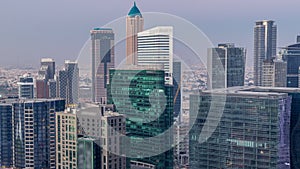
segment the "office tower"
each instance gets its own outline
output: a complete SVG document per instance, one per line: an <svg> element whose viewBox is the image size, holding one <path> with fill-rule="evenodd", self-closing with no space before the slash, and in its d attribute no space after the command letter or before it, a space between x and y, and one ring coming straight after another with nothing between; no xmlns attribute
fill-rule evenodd
<svg viewBox="0 0 300 169"><path fill-rule="evenodd" d="M193 169L199 168L203 169L216 168L255 168L290 169L290 126L291 104L292 98L286 93L271 91L265 91L254 88L250 88L234 87L227 90L221 89L213 91L206 91L201 93L200 96L191 95L191 122L195 121L195 124L190 124L193 126L190 132L190 168ZM223 112L218 109L210 109L212 104L213 97L226 97L226 103ZM199 137L201 133L213 132L210 137ZM215 115L211 115L215 113L222 113L222 117L219 120Z"/></svg>
<svg viewBox="0 0 300 169"><path fill-rule="evenodd" d="M77 169L77 126L76 109L67 108L64 112L60 112L56 113L56 127L55 125L56 133L56 168L59 169L68 168Z"/></svg>
<svg viewBox="0 0 300 169"><path fill-rule="evenodd" d="M262 80L262 86L265 87L286 87L287 68L287 64L285 61L277 59L273 59L275 60L268 61L264 61L263 65Z"/></svg>
<svg viewBox="0 0 300 169"><path fill-rule="evenodd" d="M14 147L13 145L14 153L14 164L16 168L44 168L55 169L56 165L56 149L55 138L56 134L55 127L55 114L58 112L63 112L65 108L65 101L60 99L37 99L33 100L21 100L13 103L14 129Z"/></svg>
<svg viewBox="0 0 300 169"><path fill-rule="evenodd" d="M126 63L129 65L137 65L137 35L139 32L143 31L144 27L144 20L142 15L140 11L137 7L135 2L134 1L134 5L130 10L126 18Z"/></svg>
<svg viewBox="0 0 300 169"><path fill-rule="evenodd" d="M59 75L58 80L59 84L58 85L58 93L60 98L62 98L66 99L66 104L70 105L71 104L78 104L79 86L79 72L78 63L76 62L72 62L68 60L66 60L64 69L59 71Z"/></svg>
<svg viewBox="0 0 300 169"><path fill-rule="evenodd" d="M163 65L164 67L166 84L168 84L172 85L173 83L173 27L169 26L158 26L160 27L155 27L151 29L138 33L137 41L138 45L137 64L140 65L144 66L151 65Z"/></svg>
<svg viewBox="0 0 300 169"><path fill-rule="evenodd" d="M287 62L287 87L298 87L299 85L298 81L299 81L298 75L298 71L300 64L300 42L295 43L297 44L293 44L283 48L282 55L283 60ZM297 40L298 38L300 39L298 35Z"/></svg>
<svg viewBox="0 0 300 169"><path fill-rule="evenodd" d="M41 61L41 67L45 66L46 68L47 66L47 78L50 79L54 79L55 71L55 63L54 59L50 58L42 58Z"/></svg>
<svg viewBox="0 0 300 169"><path fill-rule="evenodd" d="M133 67L121 69L110 69L110 78L108 90L108 103L116 105L116 110L117 112L126 116L126 135L130 138L128 143L125 148L126 156L129 156L133 158L128 158L127 165L128 169L132 165L140 164L154 166L158 169L162 168L167 169L173 168L173 150L170 145L173 143L172 132L167 130L173 125L173 86L165 85L165 72L161 69L151 68L149 67L139 66L137 67ZM146 143L142 138L152 138ZM165 133L160 137L153 137L163 133ZM153 156L154 153L157 156Z"/></svg>
<svg viewBox="0 0 300 169"><path fill-rule="evenodd" d="M102 102L102 99L105 103L107 91L107 87L109 72L107 71L111 68L114 68L115 59L114 56L114 33L112 29L106 28L96 28L90 31L91 35L92 49L91 47L92 53L92 101L95 102Z"/></svg>
<svg viewBox="0 0 300 169"><path fill-rule="evenodd" d="M36 97L39 98L49 98L49 87L48 82L50 79L54 79L55 71L55 62L53 59L49 58L42 58L41 60L41 64L40 68L38 72L38 76L36 80Z"/></svg>
<svg viewBox="0 0 300 169"><path fill-rule="evenodd" d="M212 48L208 49L207 67L209 74L211 77L208 76L208 88L211 89L224 88L236 86L244 86L245 69L246 55L246 50L245 48L237 47L232 43L228 43L224 44L219 44L217 48ZM224 66L222 67L220 69L220 66Z"/></svg>
<svg viewBox="0 0 300 169"><path fill-rule="evenodd" d="M101 133L100 137L101 145L101 168L104 169L109 169L113 168L118 169L126 169L126 158L120 155L123 155L121 146L125 146L127 145L122 145L122 135L126 135L126 131L125 120L126 120L125 116L112 111L109 111L101 110Z"/></svg>
<svg viewBox="0 0 300 169"><path fill-rule="evenodd" d="M13 148L12 150L13 144L13 119L12 104L10 103L0 103L0 168L11 167L13 167Z"/></svg>
<svg viewBox="0 0 300 169"><path fill-rule="evenodd" d="M176 62L178 61L174 62L173 63L173 91L174 97L173 95L174 101L174 117L176 117L180 114L181 108L181 62Z"/></svg>
<svg viewBox="0 0 300 169"><path fill-rule="evenodd" d="M34 96L34 80L32 76L30 75L32 74L24 74L24 75L20 77L18 83L17 82L18 86L18 94L19 98L25 98L32 99Z"/></svg>
<svg viewBox="0 0 300 169"><path fill-rule="evenodd" d="M57 96L57 83L55 79L49 79L48 83L49 89L49 98L56 98Z"/></svg>
<svg viewBox="0 0 300 169"><path fill-rule="evenodd" d="M298 35L297 38L297 43L300 43L300 35Z"/></svg>
<svg viewBox="0 0 300 169"><path fill-rule="evenodd" d="M78 154L77 161L77 168L80 169L100 169L101 167L101 149L99 140L93 138L89 138L81 137L82 138L78 138L77 149L77 156Z"/></svg>
<svg viewBox="0 0 300 169"><path fill-rule="evenodd" d="M255 86L261 86L262 84L262 69L263 63L265 60L269 61L273 59L276 55L277 35L277 26L276 26L274 21L269 20L265 20L263 21L257 21L255 26L254 29L254 80Z"/></svg>

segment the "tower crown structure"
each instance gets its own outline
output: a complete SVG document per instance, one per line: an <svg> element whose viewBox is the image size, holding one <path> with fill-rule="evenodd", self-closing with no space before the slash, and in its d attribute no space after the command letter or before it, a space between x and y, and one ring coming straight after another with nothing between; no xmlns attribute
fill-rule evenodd
<svg viewBox="0 0 300 169"><path fill-rule="evenodd" d="M128 16L133 17L138 16L142 17L142 15L140 11L136 5L135 1L134 4L132 8L130 10L128 14Z"/></svg>

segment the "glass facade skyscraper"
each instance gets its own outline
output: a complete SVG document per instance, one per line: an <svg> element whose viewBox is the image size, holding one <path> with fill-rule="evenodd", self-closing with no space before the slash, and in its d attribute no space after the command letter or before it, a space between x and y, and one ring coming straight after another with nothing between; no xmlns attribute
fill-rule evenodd
<svg viewBox="0 0 300 169"><path fill-rule="evenodd" d="M12 104L6 103L0 103L0 168L11 167L13 166L13 148L12 150L13 144L13 127L12 129L13 119Z"/></svg>
<svg viewBox="0 0 300 169"><path fill-rule="evenodd" d="M284 48L283 49L283 56L282 54L283 60L285 60L287 63L287 78L286 83L287 81L287 87L292 87L296 88L299 87L299 80L298 73L300 65L300 42L298 42L298 43L290 45Z"/></svg>
<svg viewBox="0 0 300 169"><path fill-rule="evenodd" d="M190 105L191 121L195 121L190 132L190 169L233 168L284 169L290 169L290 127L291 105L292 97L287 94L274 91L264 91L257 88L248 88L236 87L225 90L204 91L199 95L192 95L190 99L191 101ZM217 112L220 110L210 108L213 94L216 97L226 97L226 103L223 112ZM200 138L200 133L211 132L209 131L216 127L212 134L209 138ZM222 117L219 119L215 117L214 113L221 113Z"/></svg>
<svg viewBox="0 0 300 169"><path fill-rule="evenodd" d="M163 151L166 146L171 145L173 141L171 133L167 131L173 124L173 86L165 85L165 73L163 70L149 69L143 69L139 68L123 69L110 69L110 81L108 91L108 103L116 105L116 111L121 114L124 114L126 118L126 136L130 138L129 141L125 148L127 157L133 157L127 161L128 169L130 166L130 160L148 164L155 166L158 169L173 169L173 150ZM155 137L166 132L169 133L159 137ZM144 139L150 142L145 143Z"/></svg>
<svg viewBox="0 0 300 169"><path fill-rule="evenodd" d="M262 72L263 62L267 60L267 61L271 61L276 55L277 39L277 26L276 26L274 21L269 20L266 20L262 21L257 21L255 26L254 29L254 83L257 87L262 85Z"/></svg>
<svg viewBox="0 0 300 169"><path fill-rule="evenodd" d="M244 86L245 72L246 52L246 48L236 47L234 46L236 45L229 43L226 44L219 44L217 48L214 48L208 49L208 58L207 60L208 64L207 66L209 73L212 76L207 78L211 81L207 83L209 84L208 88L213 89L226 87L240 86ZM224 70L224 72L220 70L219 66L222 65ZM217 64L220 63L222 64Z"/></svg>
<svg viewBox="0 0 300 169"><path fill-rule="evenodd" d="M66 100L66 104L78 104L79 92L79 71L78 64L77 62L73 62L66 60L64 69L59 71L59 75L58 79L59 84L58 85L58 93L60 98L64 98Z"/></svg>
<svg viewBox="0 0 300 169"><path fill-rule="evenodd" d="M65 101L60 99L52 99L50 100L22 100L13 103L14 131L13 138L14 136L14 163L15 167L20 168L44 168L55 169L56 161L55 136L55 112L63 112L65 108Z"/></svg>
<svg viewBox="0 0 300 169"><path fill-rule="evenodd" d="M92 101L95 102L105 102L107 93L107 86L109 75L109 70L110 68L114 68L115 61L114 50L114 33L112 29L108 28L96 28L90 31L91 35L91 41L92 45L91 49L92 57Z"/></svg>

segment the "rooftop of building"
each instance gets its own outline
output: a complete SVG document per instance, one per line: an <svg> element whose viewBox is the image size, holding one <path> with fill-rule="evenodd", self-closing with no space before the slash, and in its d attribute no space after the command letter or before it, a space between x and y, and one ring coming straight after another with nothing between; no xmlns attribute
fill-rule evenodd
<svg viewBox="0 0 300 169"><path fill-rule="evenodd" d="M54 59L50 58L43 58L42 57L41 62L54 62Z"/></svg>
<svg viewBox="0 0 300 169"><path fill-rule="evenodd" d="M254 86L246 87L243 86L239 87L232 87L224 89L218 89L203 91L200 93L204 94L221 95L240 96L259 97L265 97L269 98L276 97L285 97L289 94L292 93L299 93L300 95L300 88L288 88L268 87L260 87Z"/></svg>
<svg viewBox="0 0 300 169"><path fill-rule="evenodd" d="M134 2L134 4L132 8L130 10L128 14L129 17L136 17L137 16L142 17L142 15L139 9L136 5L136 2Z"/></svg>

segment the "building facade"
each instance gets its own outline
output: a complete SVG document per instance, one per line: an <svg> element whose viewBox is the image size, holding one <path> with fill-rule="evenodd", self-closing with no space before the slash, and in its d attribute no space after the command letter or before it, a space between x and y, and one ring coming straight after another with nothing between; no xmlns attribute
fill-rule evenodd
<svg viewBox="0 0 300 169"><path fill-rule="evenodd" d="M92 101L95 102L101 102L106 100L107 86L109 73L109 69L114 68L115 61L114 50L114 33L112 29L106 28L96 28L90 31L91 35L92 49L91 47L92 53Z"/></svg>
<svg viewBox="0 0 300 169"><path fill-rule="evenodd" d="M156 65L163 65L165 73L165 80L166 84L168 84L172 85L173 83L173 27L169 26L158 26L160 27L156 27L146 30L142 32L138 33L137 38L137 64L141 66Z"/></svg>
<svg viewBox="0 0 300 169"><path fill-rule="evenodd" d="M264 61L263 65L262 80L262 85L260 86L267 87L286 87L287 69L287 64L285 61L277 59L273 59L275 60L268 61Z"/></svg>
<svg viewBox="0 0 300 169"><path fill-rule="evenodd" d="M226 44L220 44L219 43L218 48L214 48L208 49L208 56L207 61L208 65L207 66L209 74L208 81L208 88L211 89L224 88L236 86L244 86L245 72L246 52L246 48L236 47L234 46L236 45L229 43ZM224 71L219 70L224 68ZM222 68L219 67L222 66Z"/></svg>
<svg viewBox="0 0 300 169"><path fill-rule="evenodd" d="M14 164L16 168L44 168L55 169L56 165L56 154L55 137L56 133L55 128L55 114L58 112L63 112L65 108L65 100L55 99L48 100L46 99L39 99L37 100L22 100L13 103L14 121L13 120L14 132L13 136L14 138L14 143L13 147L14 151Z"/></svg>
<svg viewBox="0 0 300 169"><path fill-rule="evenodd" d="M290 157L290 118L292 109L291 107L292 97L285 93L273 91L264 91L258 88L246 88L239 87L235 88L228 88L228 90L203 91L200 96L192 95L190 107L191 121L195 121L195 124L190 124L193 126L190 132L190 169L230 168L234 168L289 169L291 164ZM223 112L219 112L218 108L210 111L210 105L212 105L212 94L215 97L226 97L226 102ZM204 134L208 132L212 132L211 137L200 137L200 133ZM213 113L223 113L219 120Z"/></svg>
<svg viewBox="0 0 300 169"><path fill-rule="evenodd" d="M283 54L282 56L283 60L287 62L287 77L286 82L287 82L286 86L294 88L299 86L299 80L298 73L300 65L300 42L293 44L283 48Z"/></svg>
<svg viewBox="0 0 300 169"><path fill-rule="evenodd" d="M120 146L127 146L122 144L122 137L127 134L126 133L126 127L125 123L126 119L125 116L112 111L104 111L102 112L101 121L101 134L100 138L101 148L101 169L112 169L110 168L126 169L126 157L125 157L121 155L125 155L122 151L122 147Z"/></svg>
<svg viewBox="0 0 300 169"><path fill-rule="evenodd" d="M129 140L126 140L125 154L128 158L127 165L128 169L130 166L130 162L136 162L155 166L158 169L169 169L173 168L173 150L170 145L173 144L173 131L167 130L173 125L173 86L165 85L165 72L161 70L140 68L125 69L110 69L110 80L108 94L108 104L114 104L117 112L126 116L126 135ZM151 138L149 142L145 143L145 138ZM160 137L154 137L163 133L165 133ZM154 156L153 154L158 154Z"/></svg>
<svg viewBox="0 0 300 169"><path fill-rule="evenodd" d="M58 93L60 98L62 98L66 99L66 104L70 105L71 104L78 104L79 92L79 72L78 63L67 60L66 59L64 69L59 71L59 75L58 80L59 84L58 85Z"/></svg>
<svg viewBox="0 0 300 169"><path fill-rule="evenodd" d="M254 29L254 82L255 86L261 86L262 84L262 71L263 63L265 60L269 61L274 59L272 58L276 56L277 38L277 26L276 26L274 21L269 20L266 20L262 21L257 21L255 26Z"/></svg>
<svg viewBox="0 0 300 169"><path fill-rule="evenodd" d="M142 31L143 31L144 27L144 19L140 11L136 5L135 1L134 4L134 5L130 10L126 18L126 63L129 65L137 65L137 34Z"/></svg>
<svg viewBox="0 0 300 169"><path fill-rule="evenodd" d="M5 100L5 103L0 103L0 168L13 167L13 121L13 113L12 104L8 103L7 104Z"/></svg>
<svg viewBox="0 0 300 169"><path fill-rule="evenodd" d="M34 98L34 81L33 76L32 78L30 74L26 74L22 76L19 79L18 84L17 82L18 86L18 94L19 98L25 98L30 99Z"/></svg>
<svg viewBox="0 0 300 169"><path fill-rule="evenodd" d="M56 113L56 128L55 126L56 132L56 169L63 169L67 168L72 169L77 169L77 126L76 109L67 108L64 112L60 112Z"/></svg>

